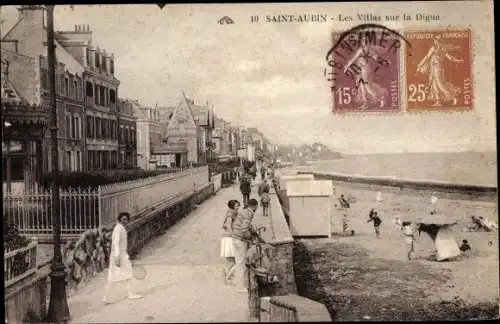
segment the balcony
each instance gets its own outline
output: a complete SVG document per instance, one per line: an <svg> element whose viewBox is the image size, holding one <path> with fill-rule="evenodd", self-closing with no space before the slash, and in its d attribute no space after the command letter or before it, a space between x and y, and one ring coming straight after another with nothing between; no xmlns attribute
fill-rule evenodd
<svg viewBox="0 0 500 324"><path fill-rule="evenodd" d="M50 106L32 105L26 103L4 100L2 102L2 112L4 121L8 122L13 125L17 124L22 125L38 125L44 127L50 125L51 111Z"/></svg>

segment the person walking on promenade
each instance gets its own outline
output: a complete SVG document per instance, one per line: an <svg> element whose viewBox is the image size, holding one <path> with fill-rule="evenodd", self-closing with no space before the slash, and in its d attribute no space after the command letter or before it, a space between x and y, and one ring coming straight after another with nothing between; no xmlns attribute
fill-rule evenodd
<svg viewBox="0 0 500 324"><path fill-rule="evenodd" d="M243 203L245 209L248 205L248 202L250 198L251 190L251 182L250 177L246 174L240 178L240 191L243 197Z"/></svg>
<svg viewBox="0 0 500 324"><path fill-rule="evenodd" d="M270 187L267 179L263 178L263 179L258 188L258 194L260 197L266 188L269 192Z"/></svg>
<svg viewBox="0 0 500 324"><path fill-rule="evenodd" d="M382 221L381 220L377 212L373 209L371 209L369 214L369 218L367 222L371 222L373 221L376 237L378 238L380 237L380 233L379 226L380 226Z"/></svg>
<svg viewBox="0 0 500 324"><path fill-rule="evenodd" d="M248 285L247 276L247 271L245 261L247 252L249 247L248 243L255 237L258 237L263 242L256 230L251 224L253 220L255 212L258 207L258 201L255 199L250 199L248 203L248 207L240 211L233 222L233 230L232 234L233 240L233 245L235 257L235 265L229 270L227 278L229 279L234 274L235 283L237 287L237 292L247 292Z"/></svg>
<svg viewBox="0 0 500 324"><path fill-rule="evenodd" d="M271 198L270 197L269 190L269 186L263 188L263 191L260 196L261 198L261 203L263 210L263 216L266 216L266 218L269 214L269 206Z"/></svg>
<svg viewBox="0 0 500 324"><path fill-rule="evenodd" d="M133 277L132 265L127 252L127 232L125 227L130 219L130 214L126 212L121 212L117 218L117 223L114 228L112 234L111 251L110 255L108 275L103 301L106 305L110 303L107 298L112 284L121 281L126 281L126 283L128 294L128 299L138 299L143 297L132 292L131 281Z"/></svg>
<svg viewBox="0 0 500 324"><path fill-rule="evenodd" d="M231 279L227 277L229 269L233 267L235 263L234 259L233 238L232 239L233 222L237 215L240 205L239 201L235 200L229 200L227 205L228 209L225 216L222 227L221 250L221 257L225 259L224 270L224 279Z"/></svg>

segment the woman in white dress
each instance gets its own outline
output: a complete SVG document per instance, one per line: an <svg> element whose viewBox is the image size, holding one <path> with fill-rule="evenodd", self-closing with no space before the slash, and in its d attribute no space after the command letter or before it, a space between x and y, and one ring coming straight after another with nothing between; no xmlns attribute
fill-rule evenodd
<svg viewBox="0 0 500 324"><path fill-rule="evenodd" d="M109 260L109 266L107 282L105 288L105 293L102 301L107 304L111 302L107 299L109 291L113 283L122 281L126 281L129 299L135 299L142 298L142 296L133 293L131 287L131 280L133 277L132 265L127 250L127 231L125 227L130 219L130 214L122 211L117 218L117 223L114 228L112 233L111 250Z"/></svg>
<svg viewBox="0 0 500 324"><path fill-rule="evenodd" d="M221 250L221 258L225 258L224 273L224 278L227 279L227 274L229 269L232 268L235 263L233 247L232 228L233 221L237 214L239 209L240 205L239 201L235 200L230 200L227 205L228 209L225 215L222 227Z"/></svg>

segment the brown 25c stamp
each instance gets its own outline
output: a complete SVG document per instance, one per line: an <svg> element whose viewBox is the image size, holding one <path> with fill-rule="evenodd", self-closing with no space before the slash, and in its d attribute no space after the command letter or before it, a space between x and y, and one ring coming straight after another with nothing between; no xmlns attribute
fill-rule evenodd
<svg viewBox="0 0 500 324"><path fill-rule="evenodd" d="M411 52L405 48L406 101L407 111L431 111L435 110L444 111L473 110L473 85L471 73L471 31L467 29L455 29L410 31L405 32L405 37L412 45Z"/></svg>

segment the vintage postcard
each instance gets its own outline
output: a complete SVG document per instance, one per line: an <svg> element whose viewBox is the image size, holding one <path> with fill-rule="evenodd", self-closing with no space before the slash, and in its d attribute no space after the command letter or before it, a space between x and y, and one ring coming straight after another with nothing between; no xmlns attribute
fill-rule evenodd
<svg viewBox="0 0 500 324"><path fill-rule="evenodd" d="M495 57L493 1L352 1L324 3L283 3L56 5L13 5L0 7L1 69L2 175L4 250L5 322L140 323L189 322L413 321L498 319L499 315L499 275Z"/></svg>

